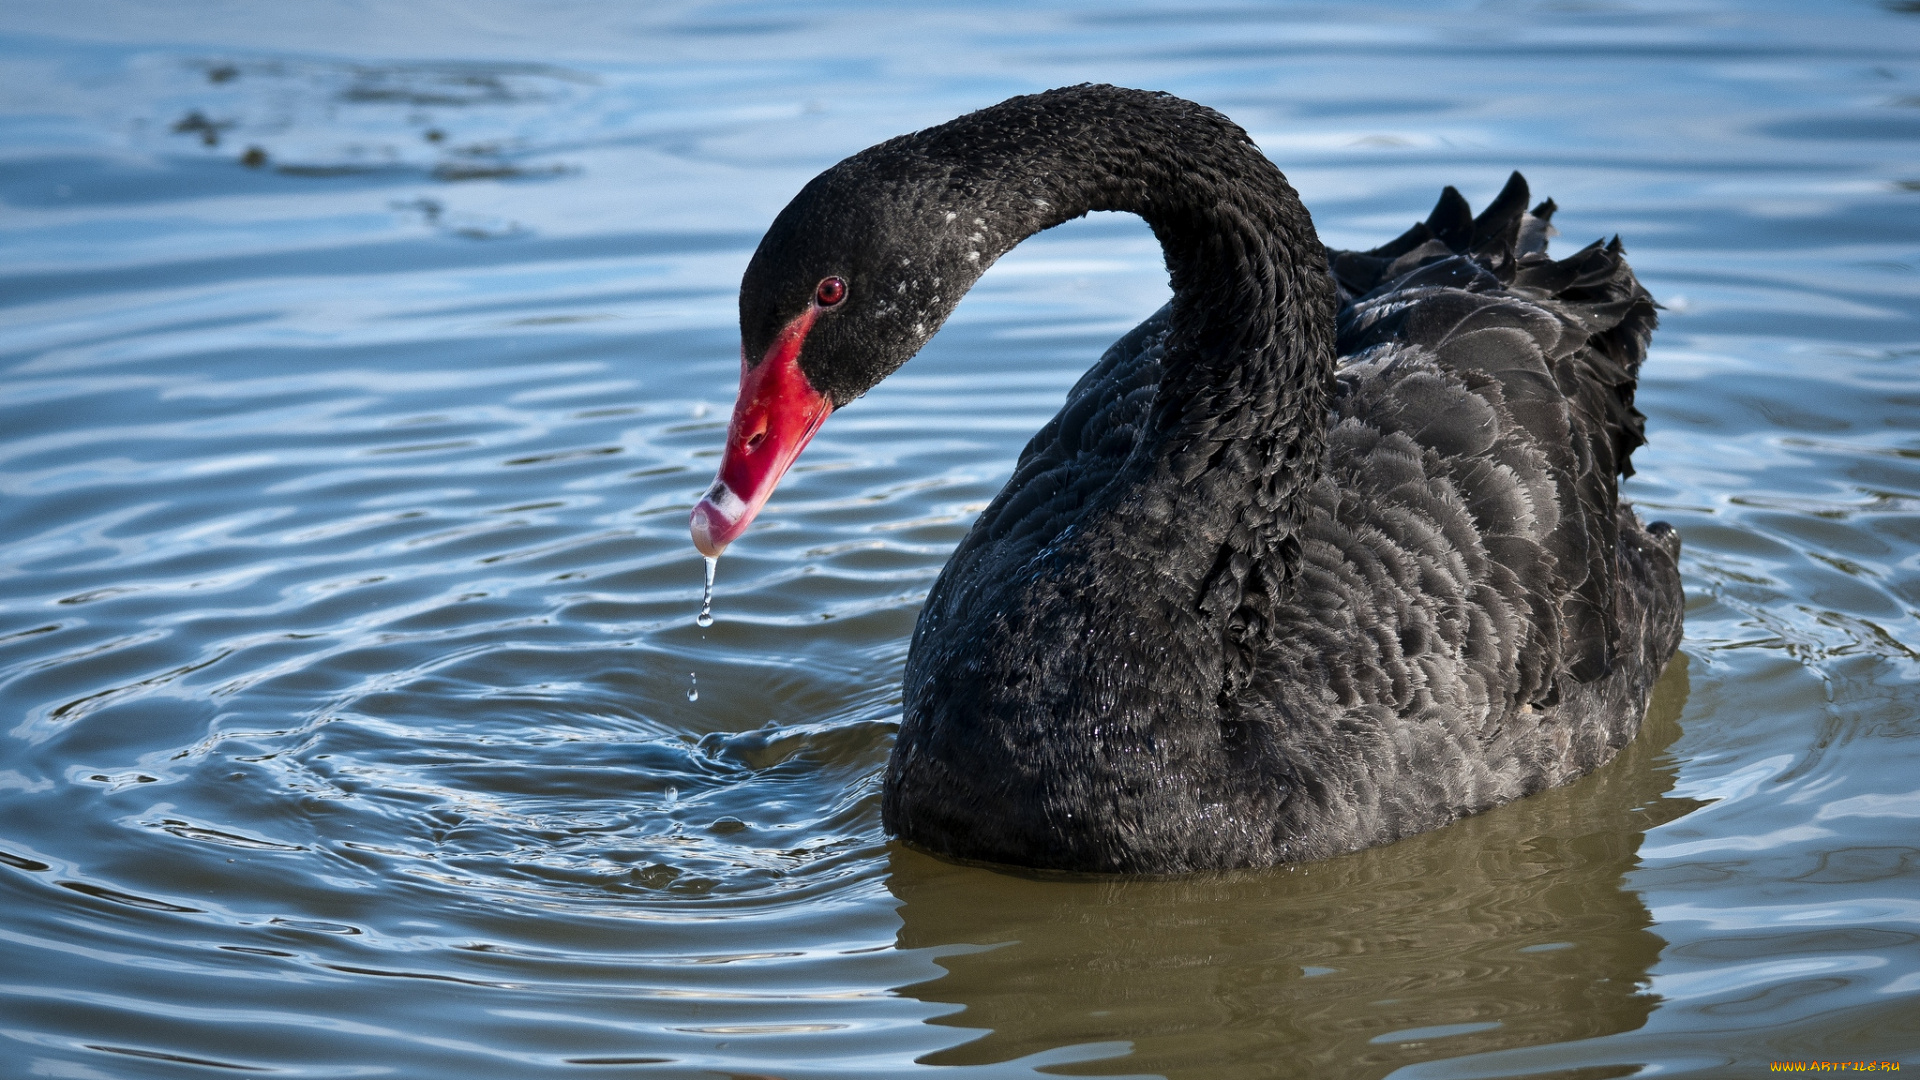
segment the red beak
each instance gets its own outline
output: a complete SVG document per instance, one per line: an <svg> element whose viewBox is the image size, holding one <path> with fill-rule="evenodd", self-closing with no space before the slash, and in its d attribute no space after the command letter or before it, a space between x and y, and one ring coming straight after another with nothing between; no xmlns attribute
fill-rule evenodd
<svg viewBox="0 0 1920 1080"><path fill-rule="evenodd" d="M747 368L744 356L741 382L718 475L691 513L690 527L695 546L707 557L717 557L744 531L769 498L778 483L833 409L830 399L813 389L797 363L802 345L818 311L813 306L783 327L758 366Z"/></svg>

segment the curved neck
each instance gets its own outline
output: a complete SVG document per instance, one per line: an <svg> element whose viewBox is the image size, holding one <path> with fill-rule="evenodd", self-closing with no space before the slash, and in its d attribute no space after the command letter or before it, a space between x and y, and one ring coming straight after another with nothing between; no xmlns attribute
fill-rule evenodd
<svg viewBox="0 0 1920 1080"><path fill-rule="evenodd" d="M896 141L938 172L950 205L974 207L976 228L968 234L979 270L1027 236L1095 210L1127 211L1145 218L1162 244L1173 290L1164 378L1153 406L1160 464L1186 485L1209 475L1255 493L1250 512L1292 518L1298 494L1319 468L1334 370L1336 291L1309 215L1286 179L1238 126L1210 109L1163 94L1085 85L1013 100Z"/></svg>

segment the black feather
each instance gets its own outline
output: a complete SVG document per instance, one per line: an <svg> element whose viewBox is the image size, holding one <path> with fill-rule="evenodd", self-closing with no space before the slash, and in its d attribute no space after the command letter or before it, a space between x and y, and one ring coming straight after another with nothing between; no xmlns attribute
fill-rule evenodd
<svg viewBox="0 0 1920 1080"><path fill-rule="evenodd" d="M1467 201L1452 185L1444 188L1438 201L1425 222L1436 238L1454 252L1463 253L1471 249L1474 232L1473 214Z"/></svg>
<svg viewBox="0 0 1920 1080"><path fill-rule="evenodd" d="M1473 219L1472 253L1497 266L1512 253L1517 241L1529 194L1527 183L1519 172L1515 171L1510 176L1504 188L1480 215Z"/></svg>

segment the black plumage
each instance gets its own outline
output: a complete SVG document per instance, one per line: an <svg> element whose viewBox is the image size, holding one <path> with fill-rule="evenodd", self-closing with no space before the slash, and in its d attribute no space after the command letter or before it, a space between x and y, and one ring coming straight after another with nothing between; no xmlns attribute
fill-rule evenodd
<svg viewBox="0 0 1920 1080"><path fill-rule="evenodd" d="M850 299L816 321L797 360L809 383L840 405L864 392L919 349L982 271L1023 237L1094 210L1133 211L1147 220L1164 247L1174 299L1107 351L1023 452L1011 479L956 550L925 603L907 660L903 724L886 773L885 826L911 844L957 858L1084 871L1170 873L1317 858L1390 841L1573 779L1605 762L1638 731L1655 679L1681 637L1678 535L1619 504L1616 483L1644 435L1632 394L1656 314L1614 240L1554 261L1545 253L1552 202L1533 208L1518 173L1478 218L1451 187L1426 221L1370 253L1324 250L1296 193L1241 129L1213 110L1163 94L1085 85L1012 100L856 154L811 182L774 223L745 276L741 300L746 356L761 357L826 274L846 280Z"/></svg>

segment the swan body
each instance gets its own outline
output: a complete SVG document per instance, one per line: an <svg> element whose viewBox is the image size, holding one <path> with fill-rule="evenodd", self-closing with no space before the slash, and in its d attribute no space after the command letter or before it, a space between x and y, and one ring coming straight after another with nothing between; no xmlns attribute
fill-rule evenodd
<svg viewBox="0 0 1920 1080"><path fill-rule="evenodd" d="M1108 350L1024 451L1007 486L979 517L928 595L906 664L903 723L887 768L882 817L900 839L946 857L1075 871L1167 874L1323 858L1423 831L1584 775L1632 740L1682 629L1677 534L1619 504L1616 485L1643 436L1632 394L1656 314L1615 240L1555 261L1545 253L1552 201L1533 207L1518 173L1477 218L1451 187L1426 221L1371 253L1324 250L1296 193L1241 129L1214 111L1164 94L1086 85L1015 99L856 154L812 181L774 222L742 281L743 379L719 476L692 513L695 544L714 556L741 533L820 422L914 355L990 262L1030 234L1098 209L1145 217L1165 250L1174 299Z"/></svg>

